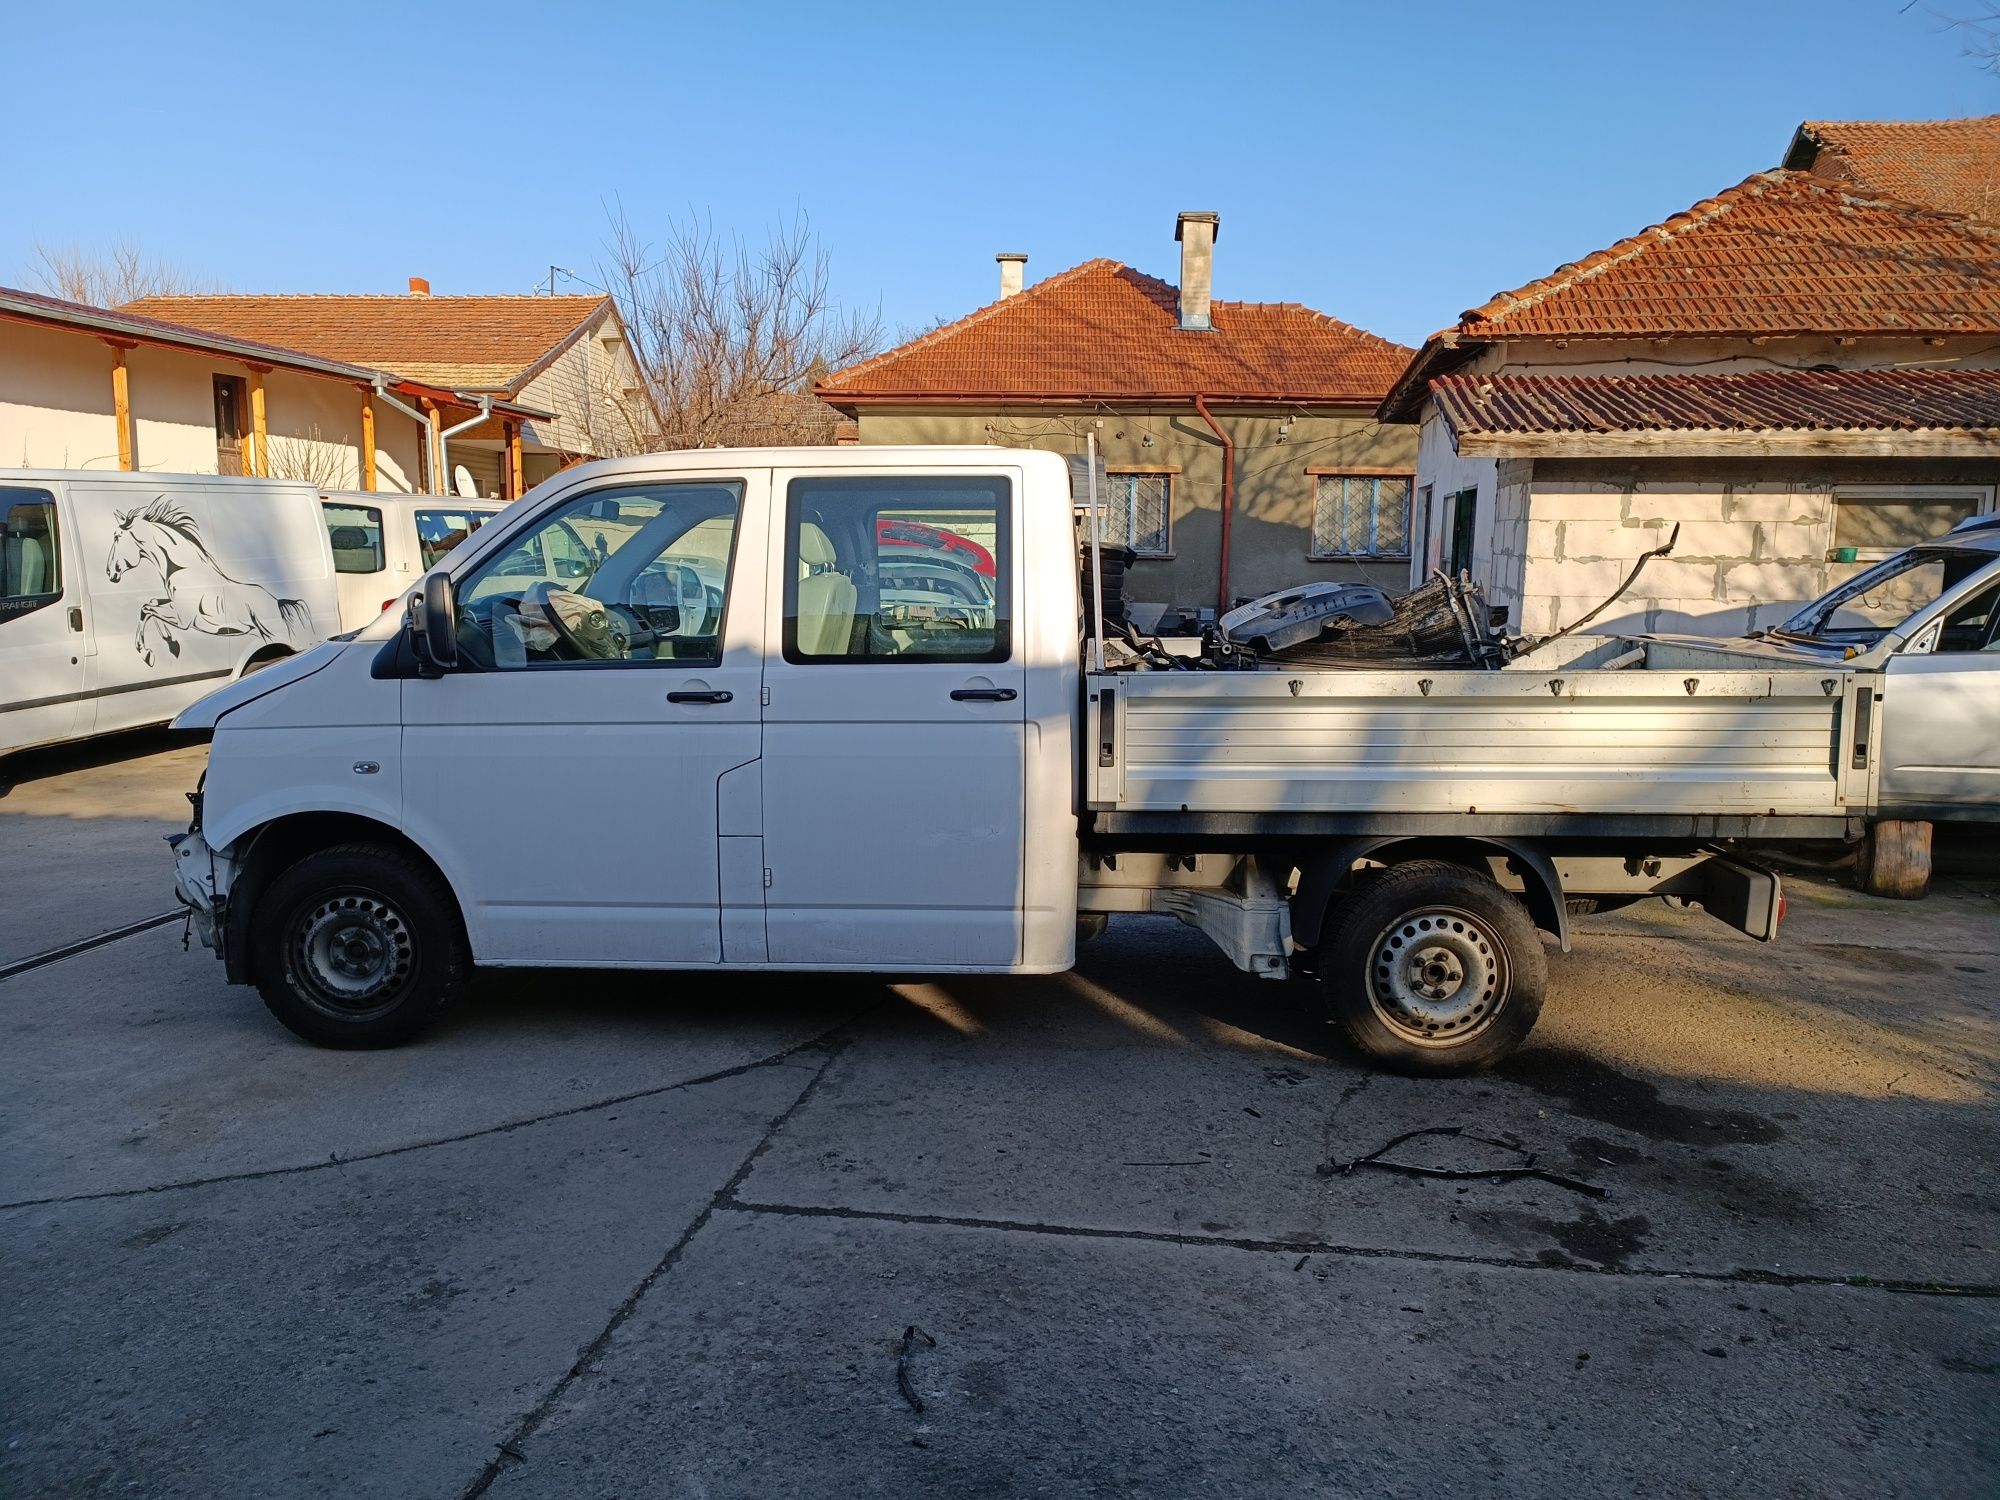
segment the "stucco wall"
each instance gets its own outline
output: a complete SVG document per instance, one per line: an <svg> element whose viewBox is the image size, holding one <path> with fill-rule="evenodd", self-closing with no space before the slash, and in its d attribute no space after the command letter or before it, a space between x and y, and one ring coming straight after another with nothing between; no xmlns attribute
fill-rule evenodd
<svg viewBox="0 0 2000 1500"><path fill-rule="evenodd" d="M1632 590L1590 627L1730 634L1777 624L1796 607L1868 565L1832 562L1836 495L1842 486L1959 486L1981 490L1989 507L2000 480L2000 461L1679 460L1668 462L1537 460L1532 465L1519 628L1535 634L1572 623L1616 590L1640 554L1665 542L1675 522L1682 528L1673 555L1650 561Z"/></svg>
<svg viewBox="0 0 2000 1500"><path fill-rule="evenodd" d="M1189 408L1090 413L1072 409L1010 408L972 412L929 409L886 411L864 408L860 416L861 443L988 443L1082 454L1093 423L1107 469L1174 469L1169 559L1141 559L1128 576L1126 595L1134 601L1192 608L1214 608L1218 592L1222 448L1202 420ZM1236 445L1236 487L1231 546L1231 592L1240 599L1315 580L1372 582L1395 593L1407 587L1408 567L1403 561L1317 562L1309 557L1315 484L1311 469L1393 469L1408 475L1416 468L1416 432L1408 427L1384 427L1363 413L1311 414L1215 406L1214 414Z"/></svg>
<svg viewBox="0 0 2000 1500"><path fill-rule="evenodd" d="M112 349L93 337L13 323L0 323L0 466L117 469L118 453L112 391ZM136 469L154 472L212 474L217 472L213 376L247 376L243 366L190 353L141 345L127 353ZM335 488L360 487L360 389L344 382L273 370L265 377L266 415L276 474L310 474ZM422 440L417 423L377 401L378 488L389 492L412 489Z"/></svg>

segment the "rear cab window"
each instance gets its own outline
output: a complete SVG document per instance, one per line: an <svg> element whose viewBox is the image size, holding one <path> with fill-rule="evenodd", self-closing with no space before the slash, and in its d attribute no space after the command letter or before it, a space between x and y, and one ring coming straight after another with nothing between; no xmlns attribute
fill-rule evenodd
<svg viewBox="0 0 2000 1500"><path fill-rule="evenodd" d="M336 574L370 574L384 571L387 566L383 538L383 512L376 508L345 504L323 503Z"/></svg>
<svg viewBox="0 0 2000 1500"><path fill-rule="evenodd" d="M1011 659L1011 481L1001 476L839 476L794 478L788 485L783 653L793 663L917 662L996 663Z"/></svg>
<svg viewBox="0 0 2000 1500"><path fill-rule="evenodd" d="M47 490L0 486L0 623L30 613L54 603L62 597L61 540L55 497Z"/></svg>

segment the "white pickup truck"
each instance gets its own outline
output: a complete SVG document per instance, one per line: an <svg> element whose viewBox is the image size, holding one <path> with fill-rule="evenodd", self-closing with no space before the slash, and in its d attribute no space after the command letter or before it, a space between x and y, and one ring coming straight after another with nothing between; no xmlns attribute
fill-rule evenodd
<svg viewBox="0 0 2000 1500"><path fill-rule="evenodd" d="M474 965L950 973L1053 973L1111 912L1169 912L1198 927L1251 974L1313 977L1326 1010L1372 1058L1412 1071L1450 1074L1492 1063L1523 1040L1542 1005L1545 934L1567 948L1566 901L1667 895L1768 941L1783 911L1778 881L1724 841L1858 837L1883 793L1881 700L1900 691L1896 644L1696 661L1699 648L1569 639L1501 670L1095 666L1101 647L1083 613L1071 471L1059 456L996 447L690 451L566 470L461 546L397 611L210 697L177 722L216 731L192 829L176 839L177 889L204 941L298 1034L329 1046L388 1046L416 1034L461 992ZM590 567L550 571L550 531L582 540ZM1975 587L2000 591L2000 556L1989 546Z"/></svg>

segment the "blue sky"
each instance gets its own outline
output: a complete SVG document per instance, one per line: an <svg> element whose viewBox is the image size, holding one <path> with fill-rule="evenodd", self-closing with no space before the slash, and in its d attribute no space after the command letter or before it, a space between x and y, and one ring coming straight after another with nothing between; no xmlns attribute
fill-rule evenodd
<svg viewBox="0 0 2000 1500"><path fill-rule="evenodd" d="M1 117L11 147L0 227L0 281L22 285L36 241L93 246L124 240L238 291L398 291L416 273L442 292L528 291L555 262L594 280L614 197L641 230L693 212L750 237L803 210L830 252L841 299L880 312L889 333L960 315L994 296L996 250L1027 251L1030 281L1097 254L1173 279L1175 211L1218 209L1217 296L1301 302L1410 343L1466 308L1777 163L1801 118L1947 117L2000 111L2000 77L1979 70L1923 0L1707 0L1423 0L1419 3L1033 4L543 4L40 6L15 10Z"/></svg>

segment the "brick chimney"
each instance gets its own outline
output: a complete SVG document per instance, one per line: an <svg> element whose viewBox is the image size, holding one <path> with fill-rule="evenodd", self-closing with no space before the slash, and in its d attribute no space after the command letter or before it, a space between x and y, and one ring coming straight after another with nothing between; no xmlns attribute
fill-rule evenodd
<svg viewBox="0 0 2000 1500"><path fill-rule="evenodd" d="M1212 212L1181 212L1178 217L1175 238L1181 245L1181 263L1179 287L1179 324L1184 331L1208 331L1212 329L1211 302L1213 247L1219 232L1219 214Z"/></svg>
<svg viewBox="0 0 2000 1500"><path fill-rule="evenodd" d="M1023 289L1025 268L1028 256L1021 253L1002 252L996 255L1000 270L1000 299L1004 300L1020 293Z"/></svg>
<svg viewBox="0 0 2000 1500"><path fill-rule="evenodd" d="M426 278L411 276L408 280L408 291L410 295L425 297L431 295L431 285Z"/></svg>

